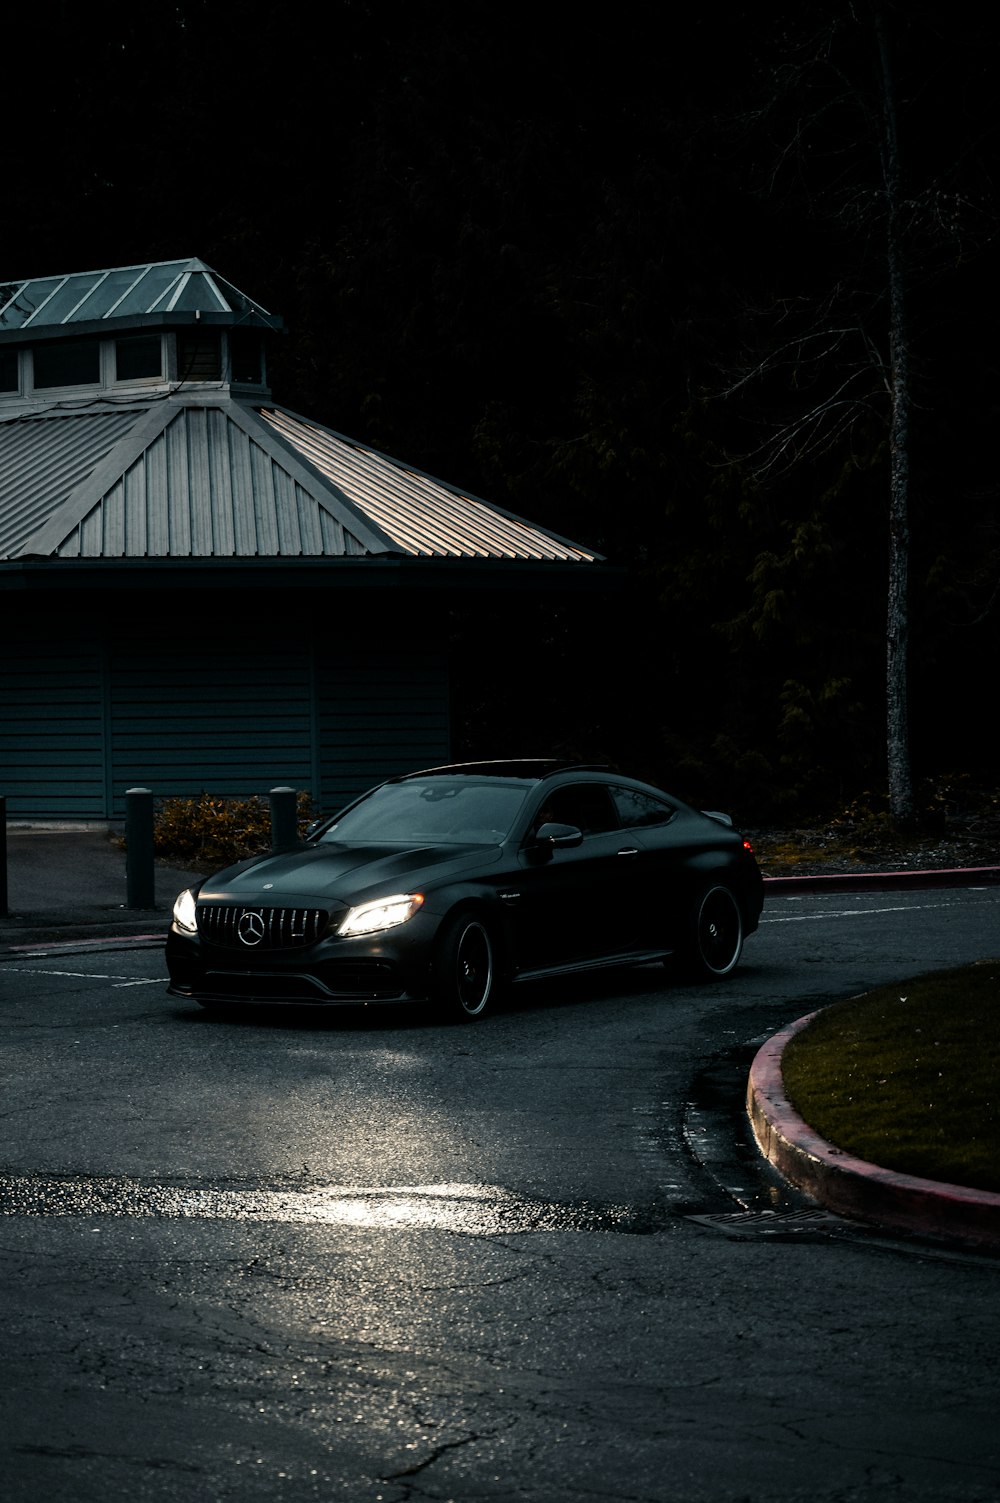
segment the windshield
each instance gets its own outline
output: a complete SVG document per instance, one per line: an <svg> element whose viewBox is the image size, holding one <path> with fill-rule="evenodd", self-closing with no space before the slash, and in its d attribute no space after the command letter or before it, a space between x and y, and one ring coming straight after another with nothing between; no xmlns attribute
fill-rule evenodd
<svg viewBox="0 0 1000 1503"><path fill-rule="evenodd" d="M506 782L451 777L433 777L383 785L345 813L321 835L321 842L377 842L413 844L464 843L497 843L506 837L529 790Z"/></svg>

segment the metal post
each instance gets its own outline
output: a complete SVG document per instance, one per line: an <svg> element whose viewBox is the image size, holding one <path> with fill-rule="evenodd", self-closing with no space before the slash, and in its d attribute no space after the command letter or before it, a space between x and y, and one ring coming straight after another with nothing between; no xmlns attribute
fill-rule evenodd
<svg viewBox="0 0 1000 1503"><path fill-rule="evenodd" d="M126 791L126 871L127 903L128 909L154 909L155 903L154 828L153 794L150 789L138 787Z"/></svg>
<svg viewBox="0 0 1000 1503"><path fill-rule="evenodd" d="M275 854L294 849L298 842L297 813L297 798L295 790L290 787L282 786L271 789L269 794L271 817L271 851Z"/></svg>
<svg viewBox="0 0 1000 1503"><path fill-rule="evenodd" d="M0 794L0 918L6 918L8 914L8 879L6 796Z"/></svg>

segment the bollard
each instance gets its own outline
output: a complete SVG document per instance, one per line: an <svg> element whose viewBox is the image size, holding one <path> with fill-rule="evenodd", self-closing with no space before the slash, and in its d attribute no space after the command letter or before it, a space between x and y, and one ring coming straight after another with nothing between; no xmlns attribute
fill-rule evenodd
<svg viewBox="0 0 1000 1503"><path fill-rule="evenodd" d="M8 914L8 867L7 834L6 795L0 795L0 918L6 918Z"/></svg>
<svg viewBox="0 0 1000 1503"><path fill-rule="evenodd" d="M150 789L138 787L126 790L126 871L127 905L128 909L151 909L155 908L154 827L153 794Z"/></svg>
<svg viewBox="0 0 1000 1503"><path fill-rule="evenodd" d="M275 854L294 849L298 842L297 819L297 796L295 790L289 787L282 786L271 789L269 794L271 817L271 852Z"/></svg>

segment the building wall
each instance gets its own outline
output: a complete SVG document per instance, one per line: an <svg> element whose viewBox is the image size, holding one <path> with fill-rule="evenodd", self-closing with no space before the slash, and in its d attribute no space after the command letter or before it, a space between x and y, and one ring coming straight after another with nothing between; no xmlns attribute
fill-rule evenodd
<svg viewBox="0 0 1000 1503"><path fill-rule="evenodd" d="M145 785L160 797L200 794L249 797L281 784L308 791L316 807L328 812L387 775L449 760L448 668L443 647L411 643L396 625L370 623L362 635L351 621L308 601L302 606L255 591L252 598L228 601L224 617L193 616L183 603L156 599L154 621L142 599L61 603L58 617L46 602L21 603L6 633L9 649L0 661L0 792L7 796L8 819L103 820L123 818L127 788Z"/></svg>

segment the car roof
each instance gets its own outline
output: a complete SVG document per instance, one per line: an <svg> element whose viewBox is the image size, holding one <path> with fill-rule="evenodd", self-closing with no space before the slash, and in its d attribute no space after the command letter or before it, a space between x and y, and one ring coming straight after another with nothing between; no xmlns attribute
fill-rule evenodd
<svg viewBox="0 0 1000 1503"><path fill-rule="evenodd" d="M563 759L549 758L538 758L472 762L435 767L404 775L392 780L398 782L432 776L437 777L485 777L538 782L557 773L587 771L608 773L612 769L606 764L592 764Z"/></svg>

